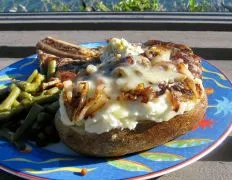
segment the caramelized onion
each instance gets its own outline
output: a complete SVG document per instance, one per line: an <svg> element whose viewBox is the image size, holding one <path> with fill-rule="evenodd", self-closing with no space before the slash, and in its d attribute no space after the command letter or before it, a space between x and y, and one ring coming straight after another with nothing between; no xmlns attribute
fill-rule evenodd
<svg viewBox="0 0 232 180"><path fill-rule="evenodd" d="M63 82L64 88L64 98L66 101L64 102L68 103L71 103L72 99L72 96L73 84L71 80L68 80Z"/></svg>
<svg viewBox="0 0 232 180"><path fill-rule="evenodd" d="M178 98L173 92L168 90L166 94L167 94L167 97L169 101L172 106L173 111L177 112L178 111L180 107L180 102L179 104Z"/></svg>
<svg viewBox="0 0 232 180"><path fill-rule="evenodd" d="M191 89L194 94L196 98L199 98L199 94L197 90L196 85L193 80L192 80L188 78L187 77L184 81L184 85L186 89L187 88Z"/></svg>
<svg viewBox="0 0 232 180"><path fill-rule="evenodd" d="M81 107L80 106L74 111L72 119L74 121L79 121L92 115L96 112L103 107L108 100L108 98L105 94L101 85L96 88L96 92L94 96L92 97L91 97L85 101L85 105Z"/></svg>
<svg viewBox="0 0 232 180"><path fill-rule="evenodd" d="M99 94L93 101L92 99L91 106L90 105L86 113L85 117L91 116L95 113L105 105L109 98L104 94L106 93L103 93Z"/></svg>
<svg viewBox="0 0 232 180"><path fill-rule="evenodd" d="M150 86L146 87L145 88L143 83L139 83L141 84L138 84L135 90L131 90L124 92L126 91L121 92L120 97L119 95L118 100L124 100L128 101L129 100L134 101L138 99L140 99L142 103L146 103L151 100L156 96L156 93L154 92L152 87Z"/></svg>
<svg viewBox="0 0 232 180"><path fill-rule="evenodd" d="M188 78L193 79L194 78L192 74L184 64L185 63L180 63L176 65L178 72L180 72L182 74L186 75Z"/></svg>

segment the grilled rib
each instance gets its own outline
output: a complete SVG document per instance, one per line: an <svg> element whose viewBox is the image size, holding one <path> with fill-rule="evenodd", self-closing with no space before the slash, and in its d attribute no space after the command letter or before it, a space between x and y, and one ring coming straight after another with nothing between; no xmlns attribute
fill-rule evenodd
<svg viewBox="0 0 232 180"><path fill-rule="evenodd" d="M76 45L60 40L50 37L46 37L46 38L39 41L36 46L37 50L41 50L46 53L54 55L60 57L76 59L80 60L84 60L86 61L99 59L101 53L101 49L103 48L87 48Z"/></svg>

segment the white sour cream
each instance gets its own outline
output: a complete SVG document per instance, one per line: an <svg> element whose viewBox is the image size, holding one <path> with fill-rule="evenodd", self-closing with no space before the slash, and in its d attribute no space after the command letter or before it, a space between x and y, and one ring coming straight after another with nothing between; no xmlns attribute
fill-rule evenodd
<svg viewBox="0 0 232 180"><path fill-rule="evenodd" d="M134 46L130 43L128 42L124 39L112 38L109 42L109 43L100 58L100 59L102 63L105 63L109 61L113 61L118 59L120 58L124 58L128 56L132 56L134 55L136 56L144 52L141 46Z"/></svg>

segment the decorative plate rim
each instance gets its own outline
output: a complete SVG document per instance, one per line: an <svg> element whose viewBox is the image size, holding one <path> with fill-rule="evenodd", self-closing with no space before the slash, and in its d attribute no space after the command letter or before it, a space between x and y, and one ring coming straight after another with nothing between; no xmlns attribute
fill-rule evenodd
<svg viewBox="0 0 232 180"><path fill-rule="evenodd" d="M191 164L202 158L211 152L221 144L227 137L232 131L232 124L230 124L230 125L224 132L213 144L202 151L196 155L191 158L187 159L187 160L180 163L167 168L156 172L152 172L145 175L136 176L129 178L126 179L131 180L141 180L145 179L158 177L178 170ZM18 177L29 179L38 180L48 180L48 178L44 178L15 170L11 168L7 167L3 165L0 165L0 170L9 173ZM226 78L229 82L232 87L232 83L231 81L219 68L214 65L210 63L206 60L202 58L200 59L202 60L219 70ZM17 65L21 61L24 59L22 59L5 67L1 69L0 70L0 71L4 70L8 67L12 65ZM33 55L27 57L37 57L37 55L35 54ZM100 43L98 42L91 42L94 43ZM84 45L89 43L83 43Z"/></svg>

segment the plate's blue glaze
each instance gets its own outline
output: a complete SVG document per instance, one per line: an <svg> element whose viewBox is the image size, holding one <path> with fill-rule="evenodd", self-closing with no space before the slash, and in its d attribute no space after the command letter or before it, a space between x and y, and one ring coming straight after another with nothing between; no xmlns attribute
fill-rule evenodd
<svg viewBox="0 0 232 180"><path fill-rule="evenodd" d="M144 153L127 156L121 158L113 161L108 159L87 157L76 154L61 143L51 145L42 149L37 147L32 143L28 143L32 148L32 153L25 153L19 152L9 143L3 139L0 139L0 168L17 175L27 177L28 174L35 177L54 179L72 179L76 178L87 179L122 179L140 176L149 174L147 177L154 177L177 169L183 167L196 160L208 153L222 142L231 129L232 105L232 85L218 69L203 60L202 65L204 68L203 78L205 87L210 87L214 89L214 93L208 96L209 100L209 106L207 110L206 116L200 123L196 129L178 138L174 141L150 150ZM7 67L0 71L0 88L2 88L11 82L11 78L24 79L36 68L38 68L38 61L35 54ZM87 43L83 46L90 47L95 47L105 45L105 42L98 42L96 43ZM80 172L81 168L86 168L90 172L85 176L81 176Z"/></svg>

